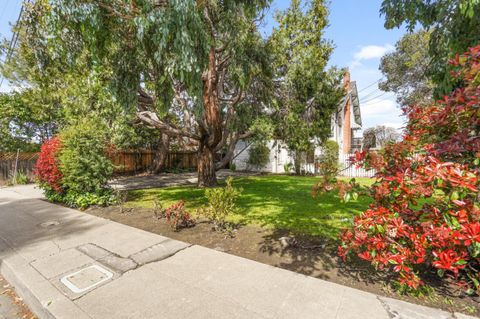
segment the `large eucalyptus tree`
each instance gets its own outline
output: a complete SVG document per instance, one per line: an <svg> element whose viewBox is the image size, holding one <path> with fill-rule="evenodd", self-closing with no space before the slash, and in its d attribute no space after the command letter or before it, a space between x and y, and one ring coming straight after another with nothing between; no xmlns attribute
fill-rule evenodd
<svg viewBox="0 0 480 319"><path fill-rule="evenodd" d="M45 28L40 36L51 54L73 66L81 56L89 59L88 67L92 70L111 70L108 83L118 102L136 113L138 120L148 126L160 130L163 135L180 140L185 144L198 150L198 186L211 186L216 184L215 154L223 149L226 156L217 166L225 163L233 153L233 148L237 140L249 136L255 119L262 112L262 105L253 91L264 93L263 86L268 85L268 58L264 42L257 29L262 12L270 4L268 0L51 0L36 0L49 8L47 17L43 17ZM36 23L34 19L26 20L30 23Z"/></svg>

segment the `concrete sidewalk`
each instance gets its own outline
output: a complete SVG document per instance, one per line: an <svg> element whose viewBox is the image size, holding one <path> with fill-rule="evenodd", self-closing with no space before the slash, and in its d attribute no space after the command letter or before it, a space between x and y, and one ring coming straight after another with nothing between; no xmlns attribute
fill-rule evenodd
<svg viewBox="0 0 480 319"><path fill-rule="evenodd" d="M0 189L0 273L11 283L30 308L41 318L63 318L67 319L102 318L308 318L473 318L457 313L453 314L375 295L259 263L199 246L194 246L42 201L38 192L29 187Z"/></svg>

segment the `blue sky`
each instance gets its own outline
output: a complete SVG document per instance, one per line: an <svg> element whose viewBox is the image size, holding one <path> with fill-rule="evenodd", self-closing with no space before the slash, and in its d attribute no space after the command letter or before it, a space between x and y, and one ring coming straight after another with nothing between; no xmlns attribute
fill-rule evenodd
<svg viewBox="0 0 480 319"><path fill-rule="evenodd" d="M364 128L384 124L396 127L401 127L403 122L400 111L392 94L386 94L378 90L377 84L365 88L382 77L378 67L382 55L392 49L398 39L406 32L402 29L386 30L383 26L384 18L379 15L381 0L332 0L330 6L330 25L326 31L325 37L333 41L336 47L329 64L349 68L352 80L356 81L359 91ZM0 0L0 35L7 38L11 36L9 23L15 22L20 10L21 0ZM285 10L291 2L287 0L274 0L266 18L263 32L268 34L275 24L273 17L275 10ZM5 82L0 90L7 90Z"/></svg>
<svg viewBox="0 0 480 319"><path fill-rule="evenodd" d="M385 18L378 13L382 0L332 0L330 6L329 26L326 31L325 37L333 41L336 47L329 64L349 68L352 80L356 81L360 96L363 125L363 129L377 125L386 125L400 128L404 120L392 94L384 93L378 89L378 84L370 85L381 78L382 74L378 69L381 56L393 48L395 44L406 31L401 29L386 30L383 25ZM262 32L269 34L275 25L273 17L276 10L285 10L290 4L290 0L274 0L271 8L268 13L267 20Z"/></svg>
<svg viewBox="0 0 480 319"><path fill-rule="evenodd" d="M11 29L10 31L11 26L10 24L15 22L18 17L20 11L21 5L22 0L0 0L0 39L6 38L9 39L11 38ZM8 84L4 80L1 87L0 85L0 91L4 91L8 90ZM3 57L0 57L2 60L3 62Z"/></svg>

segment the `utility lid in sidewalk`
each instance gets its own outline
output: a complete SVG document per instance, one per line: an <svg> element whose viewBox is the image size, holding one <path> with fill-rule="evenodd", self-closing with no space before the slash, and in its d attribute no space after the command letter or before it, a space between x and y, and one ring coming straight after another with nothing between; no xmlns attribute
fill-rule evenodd
<svg viewBox="0 0 480 319"><path fill-rule="evenodd" d="M92 265L75 272L67 275L61 278L61 282L70 290L75 293L81 293L93 288L112 278L113 277L113 273L102 267L98 265Z"/></svg>

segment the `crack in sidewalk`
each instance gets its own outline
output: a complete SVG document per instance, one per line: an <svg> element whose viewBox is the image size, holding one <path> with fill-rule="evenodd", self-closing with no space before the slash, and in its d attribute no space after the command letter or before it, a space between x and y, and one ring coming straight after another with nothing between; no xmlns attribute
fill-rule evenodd
<svg viewBox="0 0 480 319"><path fill-rule="evenodd" d="M402 318L400 314L397 312L391 309L389 305L383 300L379 297L381 296L376 296L376 298L380 303L387 313L390 319L400 319Z"/></svg>
<svg viewBox="0 0 480 319"><path fill-rule="evenodd" d="M405 317L405 315L396 310L392 309L392 307L384 300L383 300L381 296L376 296L376 298L380 303L387 313L389 317L389 319L399 319L412 318L416 318L416 315L415 317L409 316ZM457 317L454 312L445 312L449 314L449 319L457 319Z"/></svg>

